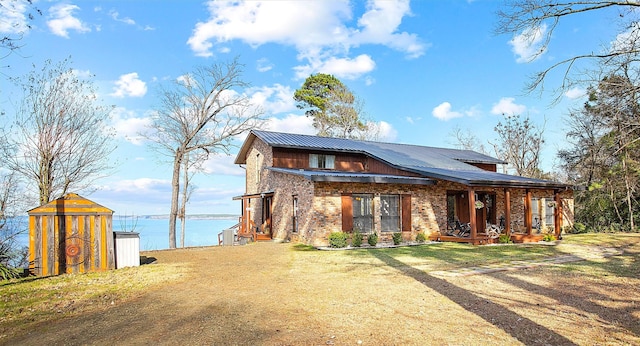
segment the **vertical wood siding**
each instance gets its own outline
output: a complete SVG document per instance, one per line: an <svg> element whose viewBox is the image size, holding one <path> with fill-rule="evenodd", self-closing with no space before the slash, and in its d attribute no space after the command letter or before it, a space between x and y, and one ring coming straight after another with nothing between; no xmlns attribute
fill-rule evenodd
<svg viewBox="0 0 640 346"><path fill-rule="evenodd" d="M81 273L107 270L115 268L114 245L112 226L112 211L80 197L74 194L70 194L60 199L29 211L29 268L31 274L41 276L58 275L64 273Z"/></svg>

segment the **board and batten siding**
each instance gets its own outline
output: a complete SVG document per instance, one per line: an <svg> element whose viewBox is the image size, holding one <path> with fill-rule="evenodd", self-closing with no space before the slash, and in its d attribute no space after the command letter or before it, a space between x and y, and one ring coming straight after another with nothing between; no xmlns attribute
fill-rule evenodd
<svg viewBox="0 0 640 346"><path fill-rule="evenodd" d="M80 273L109 270L115 268L114 248L114 240L112 228L112 217L113 211L81 197L76 194L68 194L61 198L29 211L29 270L32 275L43 276L57 275L65 273Z"/></svg>

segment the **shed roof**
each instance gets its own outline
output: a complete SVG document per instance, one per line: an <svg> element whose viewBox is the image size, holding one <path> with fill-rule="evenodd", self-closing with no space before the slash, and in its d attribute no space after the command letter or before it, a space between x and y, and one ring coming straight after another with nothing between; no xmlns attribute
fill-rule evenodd
<svg viewBox="0 0 640 346"><path fill-rule="evenodd" d="M495 186L531 188L567 188L567 184L546 180L529 178L488 171L477 167L472 164L507 164L503 161L474 151L403 144L366 141L275 132L252 130L243 144L235 160L236 164L246 164L246 155L254 140L258 138L273 147L301 149L313 151L360 153L399 169L419 174L426 178L433 178L456 182L471 186ZM341 173L335 172L332 179L336 179ZM323 174L328 179L331 175Z"/></svg>
<svg viewBox="0 0 640 346"><path fill-rule="evenodd" d="M109 215L114 214L112 210L85 198L73 193L69 193L64 196L52 201L48 203L32 209L28 211L28 215Z"/></svg>

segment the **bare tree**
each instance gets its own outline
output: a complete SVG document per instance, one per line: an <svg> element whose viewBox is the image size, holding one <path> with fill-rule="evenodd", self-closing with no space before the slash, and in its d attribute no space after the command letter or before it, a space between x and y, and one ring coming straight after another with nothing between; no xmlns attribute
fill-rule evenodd
<svg viewBox="0 0 640 346"><path fill-rule="evenodd" d="M199 154L197 153L187 153L183 161L183 177L181 191L181 195L179 203L179 210L178 217L180 221L181 230L180 235L180 247L185 247L186 222L187 218L186 213L186 206L192 195L196 187L191 184L191 180L195 173L202 170L200 165L207 159L206 155L198 155L197 159L192 159L193 154Z"/></svg>
<svg viewBox="0 0 640 346"><path fill-rule="evenodd" d="M485 154L489 153L488 152L483 142L469 129L463 129L459 126L455 126L449 134L453 141L453 145L459 149L466 150L470 150Z"/></svg>
<svg viewBox="0 0 640 346"><path fill-rule="evenodd" d="M491 143L494 148L497 157L509 163L516 175L530 177L538 178L542 177L542 172L540 168L540 155L542 147L544 143L544 125L541 129L531 122L528 117L523 119L519 116L513 115L511 116L506 116L504 122L499 122L494 129L498 135L498 139L495 143Z"/></svg>
<svg viewBox="0 0 640 346"><path fill-rule="evenodd" d="M16 172L25 179L27 187L38 194L40 204L44 204L71 191L84 191L91 190L93 181L109 174L111 168L109 156L115 148L113 140L114 132L107 124L111 107L100 105L94 87L90 80L81 80L75 71L68 67L70 60L65 60L54 66L49 60L40 71L34 70L22 80L24 97L16 115L14 126L6 135L7 145L3 146L0 158L5 167Z"/></svg>
<svg viewBox="0 0 640 346"><path fill-rule="evenodd" d="M19 42L23 37L31 28L30 22L35 19L35 14L42 16L41 10L33 4L33 0L0 0L0 15L2 23L2 30L0 30L0 50L4 50L0 55L1 60L20 48Z"/></svg>
<svg viewBox="0 0 640 346"><path fill-rule="evenodd" d="M17 268L26 264L28 253L28 247L20 246L19 237L27 231L24 219L17 217L25 211L25 201L22 197L18 176L15 172L5 171L0 169L0 279L6 279L17 276L21 273Z"/></svg>
<svg viewBox="0 0 640 346"><path fill-rule="evenodd" d="M585 13L596 12L604 14L606 9L618 12L612 24L618 24L622 31L616 38L611 38L612 44L598 51L596 47L557 62L535 75L526 89L530 92L538 88L543 89L544 81L549 73L557 69L564 69L561 91L581 82L587 74L571 75L578 61L594 61L598 65L608 64L617 57L624 56L637 56L640 51L640 21L637 9L640 7L640 2L623 0L617 1L581 0L560 2L551 0L515 0L507 2L503 9L498 12L499 21L495 29L496 34L508 34L517 35L533 46L538 41L537 50L529 59L534 60L546 51L553 36L554 31L563 19L570 16L578 16Z"/></svg>
<svg viewBox="0 0 640 346"><path fill-rule="evenodd" d="M208 155L217 152L229 153L233 138L255 127L259 124L262 111L252 106L248 97L235 90L247 88L248 84L241 80L242 67L236 59L229 63L197 68L194 72L183 76L176 80L172 88L162 91L162 103L150 127L151 131L144 136L151 141L157 150L173 159L172 188L171 206L169 222L169 248L176 248L176 221L179 211L179 198L181 173L186 155L190 153Z"/></svg>

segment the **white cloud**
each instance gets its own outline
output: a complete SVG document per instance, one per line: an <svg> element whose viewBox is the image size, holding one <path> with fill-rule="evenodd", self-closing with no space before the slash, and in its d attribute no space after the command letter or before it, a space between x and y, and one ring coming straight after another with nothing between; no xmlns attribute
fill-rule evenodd
<svg viewBox="0 0 640 346"><path fill-rule="evenodd" d="M28 23L27 18L29 9L28 2L24 0L18 0L14 1L3 2L0 6L0 33L12 34L16 34L24 32L28 30Z"/></svg>
<svg viewBox="0 0 640 346"><path fill-rule="evenodd" d="M121 18L118 12L114 10L110 10L112 11L109 11L109 15L111 16L113 20L124 23L128 25L135 25L136 23L134 20L128 17Z"/></svg>
<svg viewBox="0 0 640 346"><path fill-rule="evenodd" d="M151 123L151 117L143 117L141 118L137 117L135 112L129 111L121 107L117 107L111 113L112 121L112 125L115 129L117 138L122 138L136 145L142 145L145 139L139 134L145 132Z"/></svg>
<svg viewBox="0 0 640 346"><path fill-rule="evenodd" d="M373 77L369 76L365 77L365 85L368 86L373 85L376 81Z"/></svg>
<svg viewBox="0 0 640 346"><path fill-rule="evenodd" d="M398 33L397 30L405 16L411 15L409 1L395 1L375 0L367 2L367 10L358 21L358 25L361 29L354 32L352 40L354 45L365 44L381 44L406 53L409 58L416 58L424 54L426 46L420 42L416 35L405 32Z"/></svg>
<svg viewBox="0 0 640 346"><path fill-rule="evenodd" d="M546 36L547 28L546 24L544 24L539 27L525 29L521 34L514 37L509 43L512 47L512 51L516 54L518 63L525 63L535 61L545 52L544 41Z"/></svg>
<svg viewBox="0 0 640 346"><path fill-rule="evenodd" d="M92 31L89 27L79 19L73 16L73 12L80 9L78 6L69 4L56 4L49 9L50 19L46 23L53 34L66 38L69 38L68 31L73 30L82 33Z"/></svg>
<svg viewBox="0 0 640 346"><path fill-rule="evenodd" d="M432 114L435 118L445 121L447 121L451 119L458 118L463 116L463 113L452 111L452 107L450 103L448 102L444 102L439 105L433 109Z"/></svg>
<svg viewBox="0 0 640 346"><path fill-rule="evenodd" d="M565 92L565 96L570 99L577 99L582 97L586 95L586 90L582 88L576 87Z"/></svg>
<svg viewBox="0 0 640 346"><path fill-rule="evenodd" d="M373 69L375 64L369 55L361 55L355 59L349 57L349 49L363 45L382 45L405 53L408 58L416 58L423 54L427 47L416 35L399 31L399 27L404 17L410 15L409 1L385 1L369 0L366 5L366 11L357 21L357 26L350 25L353 21L352 5L346 0L325 1L252 1L248 2L216 1L208 1L210 17L207 21L197 23L187 43L196 55L207 57L213 55L212 48L233 40L239 40L254 47L269 43L275 43L294 47L299 51L299 60L308 60L308 64L297 69L299 73L304 70L311 73L321 71L319 68L334 69L349 77L354 78ZM357 71L348 73L343 66L357 67Z"/></svg>
<svg viewBox="0 0 640 346"><path fill-rule="evenodd" d="M138 179L117 181L112 183L107 187L102 187L101 190L107 190L117 192L130 192L144 195L153 191L159 193L168 191L171 192L171 182L165 179L139 178ZM170 200L168 196L166 200Z"/></svg>
<svg viewBox="0 0 640 346"><path fill-rule="evenodd" d="M294 68L296 71L296 78L303 79L314 73L324 73L331 74L339 78L351 79L352 80L357 78L364 74L372 71L375 67L375 63L369 55L363 54L355 58L355 59L331 57L325 60L310 58L310 64L305 66L299 66Z"/></svg>
<svg viewBox="0 0 640 346"><path fill-rule="evenodd" d="M497 115L505 114L506 115L518 115L523 114L526 110L526 106L514 103L515 99L516 98L502 97L499 102L494 104L491 110L491 113Z"/></svg>
<svg viewBox="0 0 640 346"><path fill-rule="evenodd" d="M274 86L270 87L265 86L263 87L247 89L247 93L250 95L251 104L258 106L267 114L275 114L293 111L296 109L295 102L293 98L294 91L288 86L283 86L279 84L275 84Z"/></svg>
<svg viewBox="0 0 640 346"><path fill-rule="evenodd" d="M226 175L241 176L245 176L245 171L241 168L234 164L235 156L226 155L220 154L210 155L207 161L202 164L202 168L206 174L211 174Z"/></svg>
<svg viewBox="0 0 640 346"><path fill-rule="evenodd" d="M137 73L133 72L128 74L122 75L120 77L115 83L114 91L111 95L115 97L119 97L121 98L126 96L137 97L141 97L145 95L147 91L147 87L145 82L139 79Z"/></svg>
<svg viewBox="0 0 640 346"><path fill-rule="evenodd" d="M266 72L272 69L273 68L273 64L271 64L267 58L262 58L257 61L257 70L260 72Z"/></svg>
<svg viewBox="0 0 640 346"><path fill-rule="evenodd" d="M376 123L376 127L378 131L378 136L377 140L379 141L392 142L396 140L397 136L397 130L394 129L392 125L384 121L381 121Z"/></svg>
<svg viewBox="0 0 640 346"><path fill-rule="evenodd" d="M289 133L306 134L311 135L315 135L316 131L313 127L313 122L311 118L304 115L289 114L283 118L277 118L275 117L269 118L265 126L266 130Z"/></svg>
<svg viewBox="0 0 640 346"><path fill-rule="evenodd" d="M637 22L632 24L628 30L617 35L615 40L610 44L610 53L615 53L626 52L636 50L640 42L640 23Z"/></svg>

